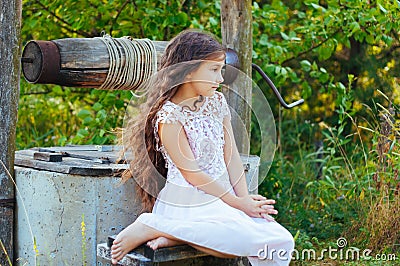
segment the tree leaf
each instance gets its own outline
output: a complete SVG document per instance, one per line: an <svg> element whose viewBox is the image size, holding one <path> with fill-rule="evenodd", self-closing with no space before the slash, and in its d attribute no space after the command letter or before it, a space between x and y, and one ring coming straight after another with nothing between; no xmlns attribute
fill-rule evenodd
<svg viewBox="0 0 400 266"><path fill-rule="evenodd" d="M309 82L303 81L301 85L302 89L301 94L304 99L308 99L312 94L312 89L308 83Z"/></svg>
<svg viewBox="0 0 400 266"><path fill-rule="evenodd" d="M262 34L260 38L259 44L265 46L269 45L268 44L268 35L264 34Z"/></svg>
<svg viewBox="0 0 400 266"><path fill-rule="evenodd" d="M284 40L290 40L290 37L286 34L284 32L280 32L281 35Z"/></svg>
<svg viewBox="0 0 400 266"><path fill-rule="evenodd" d="M76 115L81 119L83 119L87 117L87 116L91 116L91 112L89 110L83 109Z"/></svg>
<svg viewBox="0 0 400 266"><path fill-rule="evenodd" d="M323 12L326 12L326 9L323 7L317 4L313 3L311 3L311 6L314 8Z"/></svg>
<svg viewBox="0 0 400 266"><path fill-rule="evenodd" d="M177 16L177 24L181 24L185 25L187 23L188 19L188 15L186 13L180 12L179 13Z"/></svg>
<svg viewBox="0 0 400 266"><path fill-rule="evenodd" d="M330 58L335 49L334 41L332 39L328 39L325 43L318 48L318 50L319 60L324 61L322 60L326 60Z"/></svg>
<svg viewBox="0 0 400 266"><path fill-rule="evenodd" d="M301 66L304 71L309 72L311 69L311 63L307 60L302 60L300 63Z"/></svg>
<svg viewBox="0 0 400 266"><path fill-rule="evenodd" d="M374 36L372 35L367 35L366 39L365 39L368 44L374 44Z"/></svg>
<svg viewBox="0 0 400 266"><path fill-rule="evenodd" d="M388 12L382 5L378 3L379 8L383 13L387 14Z"/></svg>
<svg viewBox="0 0 400 266"><path fill-rule="evenodd" d="M83 125L89 125L93 120L94 119L90 116L88 116L84 118L83 121Z"/></svg>
<svg viewBox="0 0 400 266"><path fill-rule="evenodd" d="M89 135L89 132L85 129L79 129L77 133L77 135L81 135L81 136L85 137Z"/></svg>
<svg viewBox="0 0 400 266"><path fill-rule="evenodd" d="M360 31L361 28L360 27L359 23L355 21L352 22L352 24L351 22L349 27L351 31L350 35L352 35L357 32Z"/></svg>
<svg viewBox="0 0 400 266"><path fill-rule="evenodd" d="M96 111L96 112L102 109L103 107L103 105L98 102L96 102L92 107L92 109Z"/></svg>

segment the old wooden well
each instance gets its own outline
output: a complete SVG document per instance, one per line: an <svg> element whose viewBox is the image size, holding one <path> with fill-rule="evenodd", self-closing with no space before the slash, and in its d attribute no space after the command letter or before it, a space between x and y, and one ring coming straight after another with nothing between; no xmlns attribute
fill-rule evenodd
<svg viewBox="0 0 400 266"><path fill-rule="evenodd" d="M117 171L128 166L123 164L115 164L118 154L116 146L66 146L68 147L38 148L16 152L15 169L15 174L17 186L17 226L16 231L17 255L22 265L50 265L85 265L96 265L96 244L107 240L108 235L117 233L135 220L140 207L135 203L134 186L133 180L120 187L119 178L112 175Z"/></svg>
<svg viewBox="0 0 400 266"><path fill-rule="evenodd" d="M74 146L43 148L35 148L16 152L15 166L15 175L17 186L17 207L16 250L20 265L103 265L105 258L96 257L96 246L100 243L106 243L109 236L116 234L135 220L140 210L139 202L135 197L133 179L121 186L119 177L114 174L127 168L127 164L116 164L120 148L116 146L104 146L81 145ZM259 160L258 156L242 156L248 182L251 192L255 193L257 188ZM204 261L197 264L192 261L192 265L204 265Z"/></svg>

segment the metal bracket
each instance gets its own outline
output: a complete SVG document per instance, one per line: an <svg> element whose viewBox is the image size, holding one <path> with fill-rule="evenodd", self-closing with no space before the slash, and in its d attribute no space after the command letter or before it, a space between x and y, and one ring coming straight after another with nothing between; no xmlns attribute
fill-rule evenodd
<svg viewBox="0 0 400 266"><path fill-rule="evenodd" d="M228 48L226 50L226 55L225 64L231 66L225 69L224 78L224 84L230 84L234 82L238 74L240 67L240 62L237 54L235 50ZM304 103L303 98L290 104L286 103L274 84L258 65L252 63L252 68L256 70L263 78L267 83L274 93L278 99L280 103L284 108L289 109Z"/></svg>
<svg viewBox="0 0 400 266"><path fill-rule="evenodd" d="M254 69L260 74L270 87L271 88L278 99L280 103L284 108L289 109L304 103L304 99L301 99L290 104L287 104L284 100L272 81L269 78L257 64L252 63L252 68Z"/></svg>

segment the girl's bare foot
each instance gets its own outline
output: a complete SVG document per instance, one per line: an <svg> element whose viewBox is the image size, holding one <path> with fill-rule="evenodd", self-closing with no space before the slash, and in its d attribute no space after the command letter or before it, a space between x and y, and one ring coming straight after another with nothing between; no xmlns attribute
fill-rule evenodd
<svg viewBox="0 0 400 266"><path fill-rule="evenodd" d="M158 248L174 246L183 244L183 242L182 241L170 239L162 236L147 242L147 245L154 250L158 249Z"/></svg>
<svg viewBox="0 0 400 266"><path fill-rule="evenodd" d="M140 223L135 222L120 232L115 239L111 248L111 253L112 263L115 264L120 260L128 253L135 248L147 240L146 235L146 229L147 227Z"/></svg>

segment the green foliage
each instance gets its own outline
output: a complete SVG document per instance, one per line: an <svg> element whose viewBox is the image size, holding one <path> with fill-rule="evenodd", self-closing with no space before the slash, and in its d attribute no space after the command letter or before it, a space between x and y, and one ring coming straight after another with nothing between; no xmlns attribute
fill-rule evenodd
<svg viewBox="0 0 400 266"><path fill-rule="evenodd" d="M398 90L398 85L393 85L394 78L400 70L398 65L390 63L395 57L399 42L399 23L400 6L387 2L381 3L362 1L307 1L269 1L257 1L253 3L254 49L253 58L256 63L261 65L279 87L285 88L285 94L290 101L299 97L298 92L307 100L302 107L306 119L335 122L334 110L340 104L336 100L347 83L347 75L352 73L359 82L353 84L353 89L359 86L360 92L354 95L357 103L370 101L368 97L379 86L390 98L396 86ZM376 75L386 68L385 75ZM361 107L355 111L364 115Z"/></svg>

